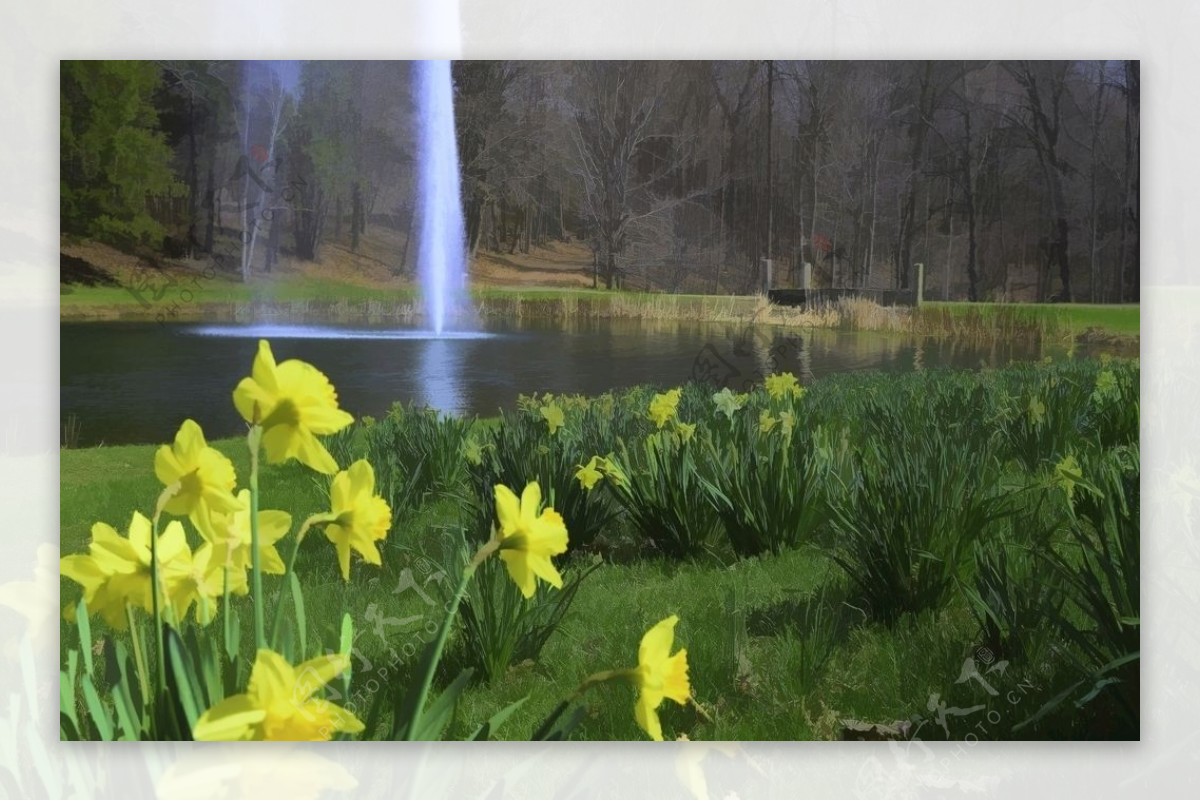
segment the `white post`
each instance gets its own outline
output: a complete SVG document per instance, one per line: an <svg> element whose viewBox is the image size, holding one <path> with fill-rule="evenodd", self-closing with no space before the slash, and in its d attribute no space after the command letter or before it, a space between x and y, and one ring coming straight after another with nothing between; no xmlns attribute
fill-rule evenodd
<svg viewBox="0 0 1200 801"><path fill-rule="evenodd" d="M916 263L915 266L917 271L916 282L916 288L915 305L920 307L923 303L924 275L924 263Z"/></svg>

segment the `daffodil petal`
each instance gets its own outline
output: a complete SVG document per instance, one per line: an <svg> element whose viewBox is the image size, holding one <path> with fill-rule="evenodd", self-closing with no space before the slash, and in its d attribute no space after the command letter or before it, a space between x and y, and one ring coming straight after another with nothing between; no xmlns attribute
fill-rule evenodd
<svg viewBox="0 0 1200 801"><path fill-rule="evenodd" d="M234 406L246 422L251 423L259 422L271 413L274 403L274 399L259 383L252 378L243 378L235 389L233 395Z"/></svg>
<svg viewBox="0 0 1200 801"><path fill-rule="evenodd" d="M520 519L524 526L531 528L536 519L541 503L541 491L538 482L534 481L528 483L523 491L520 502Z"/></svg>
<svg viewBox="0 0 1200 801"><path fill-rule="evenodd" d="M635 703L635 719L639 726L655 741L662 741L663 739L660 719L656 711L657 703L648 693L641 693Z"/></svg>
<svg viewBox="0 0 1200 801"><path fill-rule="evenodd" d="M537 576L556 588L561 589L563 585L563 581L559 572L549 559L543 556L534 555L530 555L527 560L528 567Z"/></svg>
<svg viewBox="0 0 1200 801"><path fill-rule="evenodd" d="M505 485L496 485L494 489L497 516L501 527L501 536L508 536L519 526L521 515L521 507L516 495Z"/></svg>
<svg viewBox="0 0 1200 801"><path fill-rule="evenodd" d="M225 741L248 740L253 738L254 727L261 723L266 716L265 710L256 706L248 695L240 694L225 699L201 715L193 729L193 739L199 741Z"/></svg>
<svg viewBox="0 0 1200 801"><path fill-rule="evenodd" d="M536 589L536 580L535 573L531 568L527 554L518 550L501 550L500 556L504 563L511 578L526 599L532 598Z"/></svg>
<svg viewBox="0 0 1200 801"><path fill-rule="evenodd" d="M297 666L296 671L298 677L309 675L317 682L319 686L323 686L346 671L350 664L348 657L342 654L327 654L307 661Z"/></svg>
<svg viewBox="0 0 1200 801"><path fill-rule="evenodd" d="M295 675L293 667L280 655L264 648L258 651L248 684L248 695L261 699L285 694L290 698L295 687Z"/></svg>
<svg viewBox="0 0 1200 801"><path fill-rule="evenodd" d="M686 649L682 649L667 660L663 685L663 695L679 704L685 704L691 696L691 690L688 675L687 653Z"/></svg>
<svg viewBox="0 0 1200 801"><path fill-rule="evenodd" d="M654 626L644 635L640 643L638 660L640 665L655 664L667 660L673 640L674 629L679 619L677 615L671 615Z"/></svg>
<svg viewBox="0 0 1200 801"><path fill-rule="evenodd" d="M332 475L338 472L338 465L332 456L316 437L312 431L300 427L296 432L295 445L295 455L300 461L318 472L328 475Z"/></svg>

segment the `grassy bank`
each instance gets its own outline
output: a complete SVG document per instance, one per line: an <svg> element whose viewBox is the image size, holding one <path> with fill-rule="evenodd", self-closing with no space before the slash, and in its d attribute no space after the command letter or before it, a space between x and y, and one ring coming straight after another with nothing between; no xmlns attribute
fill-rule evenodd
<svg viewBox="0 0 1200 801"><path fill-rule="evenodd" d="M1140 324L1138 307L1064 304L930 303L920 309L880 307L872 302L849 300L807 310L772 306L759 296L693 295L590 289L589 253L582 245L561 243L522 254L479 253L470 265L471 298L478 317L555 319L600 318L759 324L885 332L981 340L1019 338L1062 342L1086 340L1136 344ZM395 275L389 264L403 248L392 231L377 226L355 252L345 243L329 243L319 264L284 257L270 274L256 273L250 284L201 260L150 261L95 242L62 239L60 314L63 321L114 320L215 321L234 322L273 319L301 322L417 324L419 312L417 293L409 278ZM237 242L223 237L218 252L237 254ZM226 267L237 261L226 255Z"/></svg>
<svg viewBox="0 0 1200 801"><path fill-rule="evenodd" d="M977 329L984 331L1011 331L1015 333L1036 330L1046 337L1055 338L1086 336L1107 336L1115 338L1138 338L1140 333L1140 306L1135 304L1118 305L1108 304L1058 304L930 302L923 305L919 312L920 324L932 330Z"/></svg>
<svg viewBox="0 0 1200 801"><path fill-rule="evenodd" d="M965 727L984 739L1137 736L1137 662L1126 658L1137 646L1137 490L1138 370L1136 362L1079 361L987 371L844 375L818 382L802 394L780 385L741 397L690 384L674 397L643 388L597 398L531 398L484 425L400 407L380 421L362 421L327 442L339 465L367 457L395 514L379 568L355 562L350 582L341 580L331 546L319 532L306 539L295 571L303 583L308 653L338 641L343 611L354 619L354 679L346 702L363 714L374 699L410 682L417 652L467 554L489 534L492 486L518 487L535 477L566 521L571 550L559 560L566 591L544 590L525 608L495 559L478 576L436 683L445 688L463 667L476 669L447 733L459 737L505 706L527 697L498 735L523 739L586 675L634 665L641 633L669 613L681 616L675 642L687 648L695 707L668 705L662 714L667 735L703 739L832 739L855 735L852 720L878 725L902 721L922 739L961 738ZM159 491L150 445L62 452L62 553L83 550L91 523L100 519L123 529L135 507L146 511ZM262 470L263 508L288 510L295 522L326 506L326 479L294 464ZM591 692L575 736L584 739L638 739L629 686L605 685ZM486 631L526 631L559 603L565 604L543 643L499 650ZM577 467L604 453L612 462L595 488L586 489L576 476ZM245 478L249 465L243 441L214 442ZM980 713L965 722L938 720L938 703ZM80 643L73 625L63 624L63 654ZM250 641L248 606L240 599L242 640ZM553 430L547 408L563 413L562 428ZM969 662L987 682L962 679ZM123 637L96 626L96 636L109 642ZM63 599L76 599L78 588L64 580ZM282 583L269 576L270 607ZM981 733L970 725L998 719Z"/></svg>
<svg viewBox="0 0 1200 801"><path fill-rule="evenodd" d="M881 332L978 340L1009 339L1062 342L1104 342L1135 346L1140 336L1140 307L1057 304L929 303L919 309L880 306L870 301L843 300L820 308L798 309L773 306L759 296L676 295L579 289L483 287L471 290L472 304L479 318L530 319L631 319L773 325L789 327ZM370 289L308 279L275 283L269 289L230 282L215 283L198 290L187 302L143 304L122 287L85 288L62 296L61 320L75 322L94 320L147 320L245 322L272 318L303 322L415 324L421 315L415 291L410 287Z"/></svg>

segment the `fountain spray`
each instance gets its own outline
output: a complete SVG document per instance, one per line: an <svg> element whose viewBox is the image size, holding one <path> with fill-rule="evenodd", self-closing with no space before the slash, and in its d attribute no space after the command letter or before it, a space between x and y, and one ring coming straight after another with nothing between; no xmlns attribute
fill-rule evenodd
<svg viewBox="0 0 1200 801"><path fill-rule="evenodd" d="M418 115L417 156L417 181L419 222L418 273L427 325L439 336L456 316L461 317L460 309L467 282L466 236L461 203L457 145L455 133L450 61L424 61L415 63Z"/></svg>

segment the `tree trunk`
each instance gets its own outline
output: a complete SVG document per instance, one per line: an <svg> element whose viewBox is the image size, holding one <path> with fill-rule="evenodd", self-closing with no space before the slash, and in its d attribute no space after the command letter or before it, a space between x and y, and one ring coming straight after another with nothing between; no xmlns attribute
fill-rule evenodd
<svg viewBox="0 0 1200 801"><path fill-rule="evenodd" d="M408 222L404 245L402 251L400 261L400 272L407 272L408 263L407 258L414 233L416 216L417 213L415 204L408 216Z"/></svg>
<svg viewBox="0 0 1200 801"><path fill-rule="evenodd" d="M1139 234L1138 230L1140 197L1139 153L1140 149L1140 61L1125 61L1126 93L1124 194L1121 222L1121 255L1117 280L1118 300L1122 302L1140 302L1139 278L1140 274Z"/></svg>
<svg viewBox="0 0 1200 801"><path fill-rule="evenodd" d="M769 268L773 253L773 184L772 149L773 105L773 89L774 61L770 59L767 63L767 109L766 132L766 171L767 232L765 253L767 273L764 286L766 291L770 289L769 283L771 279Z"/></svg>
<svg viewBox="0 0 1200 801"><path fill-rule="evenodd" d="M978 301L977 236L976 207L974 172L972 161L972 136L970 108L963 114L965 136L962 157L964 200L967 215L968 237L967 271L968 283L968 301L973 302Z"/></svg>
<svg viewBox="0 0 1200 801"><path fill-rule="evenodd" d="M352 205L351 216L351 248L352 252L357 252L360 242L360 236L362 229L362 223L363 207L360 186L359 182L354 182L352 188L352 194L351 201Z"/></svg>
<svg viewBox="0 0 1200 801"><path fill-rule="evenodd" d="M203 247L204 253L212 253L214 241L214 225L217 212L215 190L215 168L212 160L210 160L208 172L204 203L207 211Z"/></svg>
<svg viewBox="0 0 1200 801"><path fill-rule="evenodd" d="M281 235L283 211L282 209L276 209L272 215L268 236L265 265L264 269L266 273L271 273L274 266L278 260L278 253Z"/></svg>
<svg viewBox="0 0 1200 801"><path fill-rule="evenodd" d="M897 255L896 278L899 289L908 289L911 280L912 258L912 243L915 231L914 218L918 179L922 167L927 127L926 122L933 104L932 61L925 61L923 74L919 81L919 93L917 109L918 117L910 129L909 173L907 178L905 199L901 210L900 233Z"/></svg>
<svg viewBox="0 0 1200 801"><path fill-rule="evenodd" d="M187 208L188 220L187 251L188 257L194 257L198 222L197 217L198 207L199 185L197 161L197 150L196 126L194 108L194 94L190 94L188 106L189 123L188 128L189 151L188 164L188 189Z"/></svg>
<svg viewBox="0 0 1200 801"><path fill-rule="evenodd" d="M478 251L479 244L482 238L483 216L483 206L484 204L482 199L474 199L471 204L471 209L468 221L470 226L469 255L472 260L475 258Z"/></svg>
<svg viewBox="0 0 1200 801"><path fill-rule="evenodd" d="M871 172L871 220L870 224L867 254L863 283L865 286L869 281L873 271L877 216L878 177L879 155L880 150L878 138L872 138L872 157L870 166Z"/></svg>

